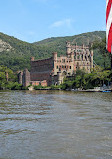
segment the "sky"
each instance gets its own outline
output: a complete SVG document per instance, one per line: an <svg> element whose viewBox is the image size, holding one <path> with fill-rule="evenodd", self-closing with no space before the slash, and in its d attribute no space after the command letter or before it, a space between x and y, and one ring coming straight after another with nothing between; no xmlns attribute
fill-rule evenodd
<svg viewBox="0 0 112 159"><path fill-rule="evenodd" d="M106 4L106 0L1 0L0 5L0 32L13 36L21 40L26 41L31 43L34 42L42 40L47 38L54 37L67 36L71 36L87 32L98 31L106 30L105 17Z"/></svg>

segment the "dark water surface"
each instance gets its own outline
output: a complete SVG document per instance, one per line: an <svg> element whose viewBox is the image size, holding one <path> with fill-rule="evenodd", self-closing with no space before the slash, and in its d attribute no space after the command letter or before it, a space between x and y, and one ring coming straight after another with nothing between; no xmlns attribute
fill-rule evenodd
<svg viewBox="0 0 112 159"><path fill-rule="evenodd" d="M34 92L26 91L5 91L0 93L0 159L112 159L112 93L77 93L73 92L53 91L32 91Z"/></svg>

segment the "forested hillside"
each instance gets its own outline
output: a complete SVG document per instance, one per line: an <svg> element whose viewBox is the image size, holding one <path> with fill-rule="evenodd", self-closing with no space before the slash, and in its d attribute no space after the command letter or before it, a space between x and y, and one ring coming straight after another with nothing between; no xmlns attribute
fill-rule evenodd
<svg viewBox="0 0 112 159"><path fill-rule="evenodd" d="M58 52L58 55L62 54L66 54L66 41L71 41L69 42L76 43L76 41L78 45L82 45L83 43L87 46L89 42L100 41L105 37L105 32L103 31L96 31L94 32L84 33L79 35L63 37L50 38L37 42L33 43L29 43L19 40L15 38L2 33L0 33L0 65L4 65L10 68L15 71L26 68L26 67L30 69L30 57L33 56L37 59L41 59L50 57L52 56L52 52ZM104 59L100 53L97 52L99 51L95 51L94 58L95 62L100 65L103 66ZM109 64L109 61L107 57L107 62L105 63Z"/></svg>

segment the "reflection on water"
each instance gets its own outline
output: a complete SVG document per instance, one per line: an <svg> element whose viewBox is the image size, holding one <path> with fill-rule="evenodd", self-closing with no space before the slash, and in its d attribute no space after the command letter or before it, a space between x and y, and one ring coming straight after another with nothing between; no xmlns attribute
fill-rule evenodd
<svg viewBox="0 0 112 159"><path fill-rule="evenodd" d="M78 93L74 92L54 91L12 91L6 92L1 91L0 94L0 159L112 159L112 93Z"/></svg>

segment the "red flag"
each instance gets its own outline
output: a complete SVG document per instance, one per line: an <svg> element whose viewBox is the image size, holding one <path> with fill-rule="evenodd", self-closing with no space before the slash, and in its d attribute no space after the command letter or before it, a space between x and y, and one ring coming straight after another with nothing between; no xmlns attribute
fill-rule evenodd
<svg viewBox="0 0 112 159"><path fill-rule="evenodd" d="M112 53L111 50L112 52L111 47L112 49L112 0L106 0L106 36L107 46L107 50Z"/></svg>

